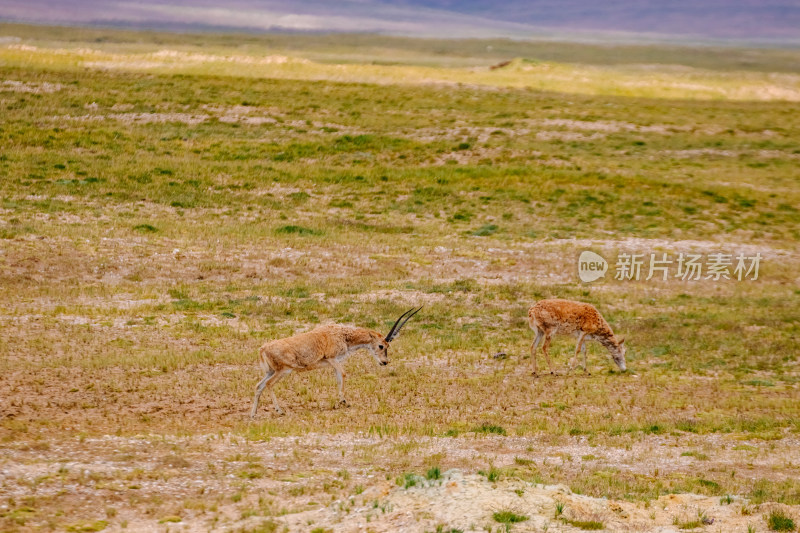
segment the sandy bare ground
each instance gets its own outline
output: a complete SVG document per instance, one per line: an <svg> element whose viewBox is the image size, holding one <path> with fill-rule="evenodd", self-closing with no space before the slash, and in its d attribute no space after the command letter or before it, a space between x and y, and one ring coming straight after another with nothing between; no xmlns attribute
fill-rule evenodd
<svg viewBox="0 0 800 533"><path fill-rule="evenodd" d="M599 250L613 263L616 251L654 252L735 253L761 253L766 264L792 264L800 257L795 250L774 248L768 244L755 245L728 241L648 239L644 238L610 239L559 239L541 242L508 244L490 241L468 247L423 247L416 250L430 258L428 265L415 261L385 245L359 247L344 243L334 249L324 242L299 248L284 248L225 243L205 248L166 238L159 239L110 237L92 245L64 237L40 237L7 242L0 256L1 278L10 282L51 280L117 283L135 274L146 282L167 282L177 277L193 280L268 279L291 279L311 274L318 279L344 278L379 274L389 264L419 278L449 281L471 277L483 283L507 283L535 279L561 283L577 280L577 257L583 249Z"/></svg>
<svg viewBox="0 0 800 533"><path fill-rule="evenodd" d="M32 529L47 522L41 504L66 511L76 524L106 520L108 530L161 531L251 530L270 521L298 532L322 526L338 531L434 531L438 525L475 532L498 526L492 514L509 510L529 518L513 526L514 531L578 531L569 521L599 521L609 531L679 531L679 525L699 519L707 531L767 531L764 515L775 508L797 517L800 507L771 504L754 505L741 497L723 498L691 494L667 495L651 501L617 501L576 494L564 485L548 485L506 474L491 482L482 474L492 466L506 473L523 465L529 469L549 465L580 475L696 475L738 464L737 475L777 479L799 475L800 448L795 437L772 442L738 440L728 436L646 436L632 443L599 446L582 437L512 437L465 435L459 437L395 438L361 434L311 435L250 440L234 434L211 434L182 437L155 436L78 438L8 444L0 447L0 513L9 513L9 502L34 501L26 525ZM425 479L426 465L442 464L440 479ZM686 455L687 450L706 449L707 460ZM557 516L557 503L563 506L563 515Z"/></svg>

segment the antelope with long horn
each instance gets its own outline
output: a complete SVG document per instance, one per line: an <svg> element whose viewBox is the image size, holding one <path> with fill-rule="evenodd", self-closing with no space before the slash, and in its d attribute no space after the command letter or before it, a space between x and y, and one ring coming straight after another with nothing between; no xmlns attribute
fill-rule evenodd
<svg viewBox="0 0 800 533"><path fill-rule="evenodd" d="M374 330L338 324L324 325L307 332L290 337L266 342L259 350L259 363L266 376L257 385L250 416L255 418L261 393L268 388L272 397L275 410L279 414L285 414L277 400L273 388L278 381L293 371L303 372L325 367L332 367L336 376L339 398L338 407L347 405L343 390L345 373L343 367L345 360L352 354L361 349L368 350L380 365L387 365L389 361L388 354L389 345L404 326L422 307L409 309L399 317L386 336Z"/></svg>

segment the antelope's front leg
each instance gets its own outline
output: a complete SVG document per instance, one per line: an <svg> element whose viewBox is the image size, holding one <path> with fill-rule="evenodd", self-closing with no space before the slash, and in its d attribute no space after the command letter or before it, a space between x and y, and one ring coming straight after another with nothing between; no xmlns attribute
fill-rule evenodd
<svg viewBox="0 0 800 533"><path fill-rule="evenodd" d="M342 366L338 361L332 359L327 361L334 370L336 378L339 397L339 401L336 406L347 406L347 402L344 396L343 388L344 382L345 373Z"/></svg>

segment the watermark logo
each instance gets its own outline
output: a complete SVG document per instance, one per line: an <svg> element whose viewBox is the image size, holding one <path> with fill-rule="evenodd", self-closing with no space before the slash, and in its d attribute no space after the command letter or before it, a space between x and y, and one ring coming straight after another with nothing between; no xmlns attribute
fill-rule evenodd
<svg viewBox="0 0 800 533"><path fill-rule="evenodd" d="M596 253L588 250L581 252L578 263L578 271L581 281L589 283L598 279L604 277L609 267L608 263L603 257Z"/></svg>
<svg viewBox="0 0 800 533"><path fill-rule="evenodd" d="M701 254L681 253L675 256L665 253L619 253L614 264L614 279L618 281L648 281L654 278L664 281L671 279L678 279L684 281L758 280L760 266L763 258L759 252L753 255L722 253L710 253L705 256ZM599 254L587 250L580 253L578 268L579 278L584 282L591 282L604 277L609 268L608 262Z"/></svg>

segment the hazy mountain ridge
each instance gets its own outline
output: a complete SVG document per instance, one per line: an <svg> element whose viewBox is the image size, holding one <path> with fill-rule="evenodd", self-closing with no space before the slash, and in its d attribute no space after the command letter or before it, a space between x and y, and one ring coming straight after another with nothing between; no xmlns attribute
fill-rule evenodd
<svg viewBox="0 0 800 533"><path fill-rule="evenodd" d="M766 3L755 0L709 0L700 3L684 0L662 3L628 0L598 3L587 0L509 0L498 4L489 0L402 0L391 2L372 0L344 0L335 4L319 0L296 2L284 0L236 0L222 4L205 0L186 0L130 2L123 1L77 0L68 4L53 0L7 0L0 5L0 19L18 21L49 23L116 25L139 27L182 27L235 28L255 30L338 31L349 32L358 31L445 37L548 37L550 32L564 36L608 32L607 37L625 38L625 34L647 34L664 37L690 36L698 38L787 42L800 41L800 1L774 0Z"/></svg>
<svg viewBox="0 0 800 533"><path fill-rule="evenodd" d="M657 2L638 0L617 0L601 3L584 0L508 0L500 4L486 0L399 0L401 4L448 10L500 20L507 20L548 27L673 34L690 34L721 38L797 38L800 33L800 3L791 1L725 0L707 0L700 2L688 0L673 0L669 2Z"/></svg>

